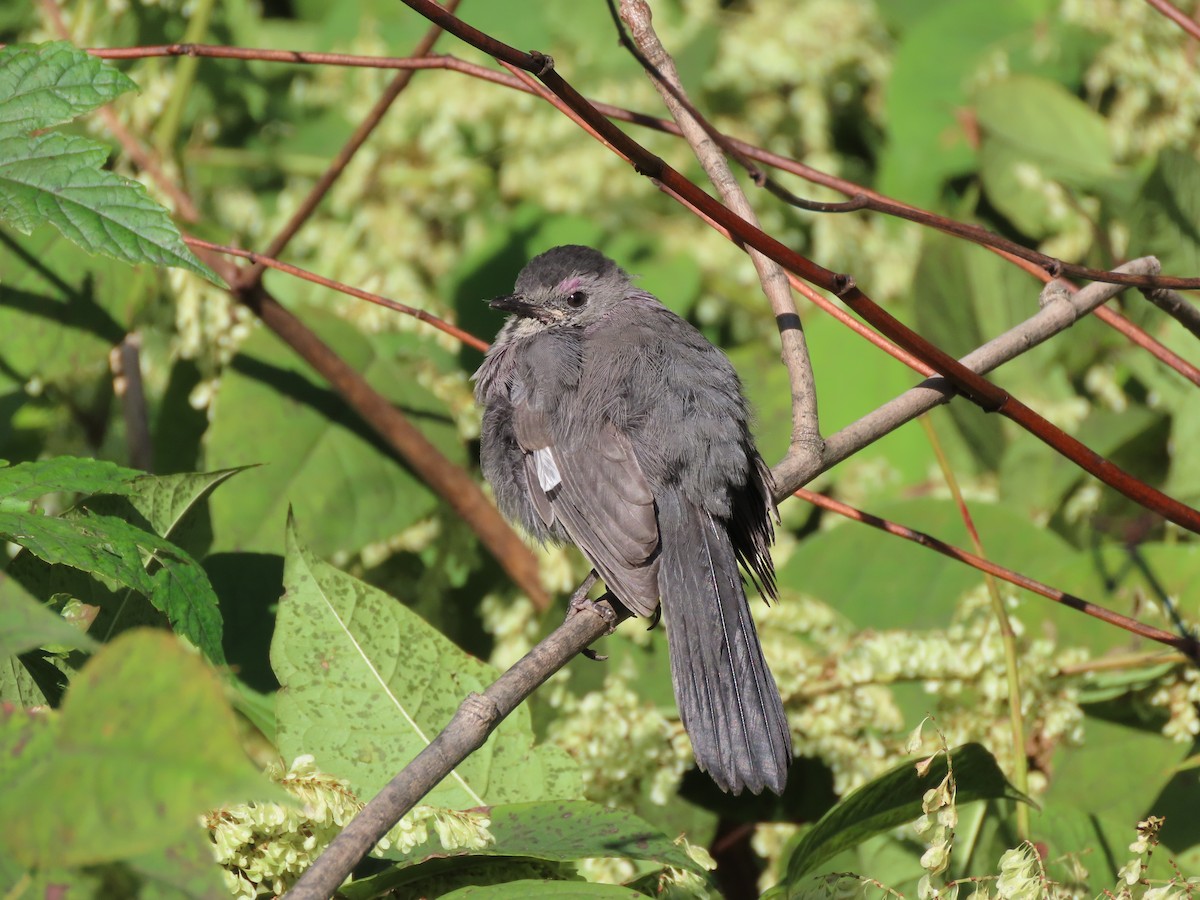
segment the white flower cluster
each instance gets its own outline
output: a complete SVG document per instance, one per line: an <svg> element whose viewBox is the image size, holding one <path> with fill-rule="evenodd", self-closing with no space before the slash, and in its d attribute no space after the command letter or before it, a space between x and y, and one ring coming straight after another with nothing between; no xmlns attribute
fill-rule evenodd
<svg viewBox="0 0 1200 900"><path fill-rule="evenodd" d="M1151 706L1164 709L1169 713L1169 718L1163 729L1164 735L1176 741L1190 743L1200 734L1200 673L1191 665L1180 665L1169 672L1156 686L1147 700Z"/></svg>
<svg viewBox="0 0 1200 900"><path fill-rule="evenodd" d="M636 694L621 675L615 673L606 678L603 690L590 692L579 698L563 692L558 716L549 727L548 737L579 761L585 796L595 801L615 806L632 807L646 792L653 803L664 805L677 790L683 774L693 764L690 745L678 719L666 715Z"/></svg>
<svg viewBox="0 0 1200 900"><path fill-rule="evenodd" d="M254 802L214 810L201 818L210 835L216 860L223 867L226 884L233 896L247 900L260 896L282 896L350 820L363 808L344 780L321 772L310 755L299 756L285 773L279 765L268 766L267 775L297 799L297 806ZM393 846L404 852L429 841L431 826L443 849L479 849L491 843L488 818L483 814L417 806L373 848L372 855L378 855Z"/></svg>
<svg viewBox="0 0 1200 900"><path fill-rule="evenodd" d="M957 620L944 630L923 631L858 632L824 605L808 598L789 597L760 616L762 641L788 710L796 753L820 758L833 769L835 790L842 795L877 775L903 757L906 724L891 691L901 684L922 684L929 695L929 704L950 746L980 740L1009 768L1012 754L1003 645L983 587L964 597ZM1082 740L1082 715L1074 685L1058 676L1061 665L1083 659L1078 651L1060 651L1051 641L1022 637L1017 620L1023 710L1028 730L1045 747Z"/></svg>
<svg viewBox="0 0 1200 900"><path fill-rule="evenodd" d="M1094 104L1104 101L1107 128L1117 157L1128 160L1155 153L1165 147L1195 150L1200 129L1200 84L1195 77L1194 44L1185 32L1149 4L1124 2L1120 0L1063 0L1061 14L1067 21L1108 38L1110 42L1096 54L1085 74L1085 87Z"/></svg>
<svg viewBox="0 0 1200 900"><path fill-rule="evenodd" d="M920 860L921 867L926 870L918 882L918 896L923 900L953 900L957 895L957 885L941 886L934 880L948 869L958 818L956 803L956 787L951 763L946 775L937 786L926 791L922 800L922 814L913 825L915 831L924 837L929 845ZM926 770L936 757L930 757L917 765L918 770Z"/></svg>

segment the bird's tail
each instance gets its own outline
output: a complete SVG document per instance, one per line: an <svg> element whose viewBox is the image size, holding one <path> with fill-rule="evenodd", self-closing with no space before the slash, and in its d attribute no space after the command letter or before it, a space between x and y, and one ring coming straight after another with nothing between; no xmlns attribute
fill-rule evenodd
<svg viewBox="0 0 1200 900"><path fill-rule="evenodd" d="M745 787L757 795L765 787L781 795L791 757L790 734L778 689L767 667L749 609L732 543L723 526L673 491L658 500L661 541L659 583L667 630L674 692L685 729L689 734L697 763L724 790L737 794Z"/></svg>

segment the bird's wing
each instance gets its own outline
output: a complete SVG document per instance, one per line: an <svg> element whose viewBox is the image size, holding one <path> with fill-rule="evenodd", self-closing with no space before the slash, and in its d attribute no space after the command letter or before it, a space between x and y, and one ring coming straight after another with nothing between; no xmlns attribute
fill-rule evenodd
<svg viewBox="0 0 1200 900"><path fill-rule="evenodd" d="M658 605L658 568L659 534L653 496L628 438L610 423L604 424L596 441L556 442L544 412L521 397L513 403L513 422L516 439L524 451L528 489L535 509L548 526L557 520L595 567L610 589L624 605L639 615L651 616Z"/></svg>

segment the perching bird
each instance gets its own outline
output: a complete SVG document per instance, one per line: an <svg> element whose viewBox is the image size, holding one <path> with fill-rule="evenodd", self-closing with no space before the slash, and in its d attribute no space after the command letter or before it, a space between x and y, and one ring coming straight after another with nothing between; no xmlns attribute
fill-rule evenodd
<svg viewBox="0 0 1200 900"><path fill-rule="evenodd" d="M475 376L477 401L484 407L480 461L502 512L539 540L576 543L616 598L636 615L653 616L661 603L667 631L675 697L698 764L725 791L782 792L791 755L790 733L778 691L763 657L739 573L740 560L765 599L776 594L770 551L775 510L770 472L754 447L739 379L727 358L688 323L632 283L630 276L604 255L584 246L560 246L533 258L518 276L514 295L491 300L491 307L512 313Z"/></svg>

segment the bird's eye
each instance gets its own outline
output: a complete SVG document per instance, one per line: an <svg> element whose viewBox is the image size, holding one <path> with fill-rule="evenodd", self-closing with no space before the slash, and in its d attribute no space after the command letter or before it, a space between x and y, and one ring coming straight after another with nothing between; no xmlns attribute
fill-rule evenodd
<svg viewBox="0 0 1200 900"><path fill-rule="evenodd" d="M567 301L568 305L573 308L581 308L588 302L588 294L582 291L577 291L568 296Z"/></svg>

